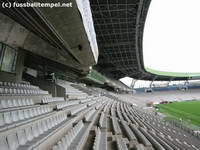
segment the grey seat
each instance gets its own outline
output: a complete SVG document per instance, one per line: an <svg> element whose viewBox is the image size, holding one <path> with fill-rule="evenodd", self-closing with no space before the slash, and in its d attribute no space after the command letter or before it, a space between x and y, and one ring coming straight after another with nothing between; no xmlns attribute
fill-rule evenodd
<svg viewBox="0 0 200 150"><path fill-rule="evenodd" d="M18 107L19 105L18 100L14 99L13 102L13 107Z"/></svg>
<svg viewBox="0 0 200 150"><path fill-rule="evenodd" d="M0 126L1 126L5 125L4 117L3 113L0 113Z"/></svg>
<svg viewBox="0 0 200 150"><path fill-rule="evenodd" d="M23 129L19 129L18 131L17 129L17 134L18 140L20 145L25 145L27 142L28 141L24 130Z"/></svg>
<svg viewBox="0 0 200 150"><path fill-rule="evenodd" d="M34 105L33 99L30 99L30 104L33 105Z"/></svg>
<svg viewBox="0 0 200 150"><path fill-rule="evenodd" d="M52 149L53 150L59 150L58 146L56 145L54 145Z"/></svg>
<svg viewBox="0 0 200 150"><path fill-rule="evenodd" d="M24 111L22 110L18 110L19 120L24 120L25 116L24 118Z"/></svg>
<svg viewBox="0 0 200 150"><path fill-rule="evenodd" d="M24 111L24 118L26 119L30 118L29 111L30 110L26 109Z"/></svg>
<svg viewBox="0 0 200 150"><path fill-rule="evenodd" d="M22 99L18 99L17 102L18 100L18 105L21 106L23 106Z"/></svg>
<svg viewBox="0 0 200 150"><path fill-rule="evenodd" d="M36 137L40 136L39 135L39 131L38 126L39 125L35 124L33 125L32 126L33 136Z"/></svg>
<svg viewBox="0 0 200 150"><path fill-rule="evenodd" d="M37 107L38 116L39 115L41 115L42 114L41 109L41 107Z"/></svg>
<svg viewBox="0 0 200 150"><path fill-rule="evenodd" d="M9 124L13 122L11 117L11 113L9 112L5 112L4 115L4 119L6 124Z"/></svg>
<svg viewBox="0 0 200 150"><path fill-rule="evenodd" d="M19 121L19 119L18 112L16 111L12 111L11 114L12 120L15 122Z"/></svg>
<svg viewBox="0 0 200 150"><path fill-rule="evenodd" d="M50 129L52 128L51 120L49 119L46 120L47 126L47 128Z"/></svg>
<svg viewBox="0 0 200 150"><path fill-rule="evenodd" d="M26 106L27 104L26 103L26 99L22 99L22 106Z"/></svg>
<svg viewBox="0 0 200 150"><path fill-rule="evenodd" d="M33 108L34 116L36 116L40 113L38 113L38 109L37 108Z"/></svg>
<svg viewBox="0 0 200 150"><path fill-rule="evenodd" d="M25 99L26 106L29 106L30 104L29 99Z"/></svg>
<svg viewBox="0 0 200 150"><path fill-rule="evenodd" d="M14 107L13 102L13 100L7 100L8 107L11 108L9 107Z"/></svg>
<svg viewBox="0 0 200 150"><path fill-rule="evenodd" d="M8 108L8 104L7 100L1 100L1 104L2 108Z"/></svg>
<svg viewBox="0 0 200 150"><path fill-rule="evenodd" d="M44 132L42 126L41 121L37 123L38 127L39 131L38 129L40 135L41 134Z"/></svg>
<svg viewBox="0 0 200 150"><path fill-rule="evenodd" d="M48 129L47 125L46 120L43 120L42 123L44 130L45 131L49 130Z"/></svg>
<svg viewBox="0 0 200 150"><path fill-rule="evenodd" d="M4 89L2 88L0 88L0 94L3 94Z"/></svg>
<svg viewBox="0 0 200 150"><path fill-rule="evenodd" d="M54 127L56 125L54 119L55 118L50 118L51 126Z"/></svg>
<svg viewBox="0 0 200 150"><path fill-rule="evenodd" d="M58 144L58 149L60 150L64 150L64 147L62 141L59 141Z"/></svg>
<svg viewBox="0 0 200 150"><path fill-rule="evenodd" d="M43 107L40 107L41 113L42 114L46 113L45 112L45 106L41 106Z"/></svg>
<svg viewBox="0 0 200 150"><path fill-rule="evenodd" d="M32 107L30 110L29 108L30 117L34 117L35 116L34 111L34 109Z"/></svg>
<svg viewBox="0 0 200 150"><path fill-rule="evenodd" d="M8 143L9 147L10 150L16 150L19 146L18 138L17 137L16 133L12 133L8 135L7 138Z"/></svg>
<svg viewBox="0 0 200 150"><path fill-rule="evenodd" d="M1 150L9 150L9 148L8 144L6 140L6 137L2 136L0 136L0 146Z"/></svg>
<svg viewBox="0 0 200 150"><path fill-rule="evenodd" d="M63 148L66 149L68 145L67 145L65 137L62 137L61 142L62 140Z"/></svg>
<svg viewBox="0 0 200 150"><path fill-rule="evenodd" d="M25 127L25 133L28 141L32 141L33 139L33 133L31 127L27 127L26 129Z"/></svg>

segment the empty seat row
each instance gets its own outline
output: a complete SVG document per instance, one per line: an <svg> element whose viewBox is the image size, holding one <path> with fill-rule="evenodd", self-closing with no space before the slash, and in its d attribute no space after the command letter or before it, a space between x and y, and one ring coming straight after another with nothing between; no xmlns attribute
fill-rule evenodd
<svg viewBox="0 0 200 150"><path fill-rule="evenodd" d="M123 112L122 114L124 118L124 120L130 123L131 121L128 116L127 113Z"/></svg>
<svg viewBox="0 0 200 150"><path fill-rule="evenodd" d="M51 130L57 127L57 125L58 125L65 120L66 120L67 116L64 114L58 114L60 115L53 116L49 118L38 121L32 124L25 127L26 128L21 128L14 132L14 131L10 133L7 135L0 135L0 141L1 149L4 150L25 150L32 149L39 144L49 136L54 130Z"/></svg>
<svg viewBox="0 0 200 150"><path fill-rule="evenodd" d="M60 103L59 103L55 106L57 106L57 109L61 109L65 107L79 104L79 101L77 100L73 100L71 101L67 101Z"/></svg>
<svg viewBox="0 0 200 150"><path fill-rule="evenodd" d="M117 111L117 115L120 120L124 120L124 119L120 111L118 109Z"/></svg>
<svg viewBox="0 0 200 150"><path fill-rule="evenodd" d="M104 103L100 103L96 105L95 108L96 109L98 110L102 105Z"/></svg>
<svg viewBox="0 0 200 150"><path fill-rule="evenodd" d="M43 97L41 100L42 103L46 103L59 102L65 102L64 98L60 97Z"/></svg>
<svg viewBox="0 0 200 150"><path fill-rule="evenodd" d="M37 89L26 89L12 88L7 88L1 87L0 90L0 94L3 95L33 95L44 94L48 94L48 91L45 91Z"/></svg>
<svg viewBox="0 0 200 150"><path fill-rule="evenodd" d="M138 145L135 145L135 150L145 150L147 149L143 146L145 145L140 144L136 144Z"/></svg>
<svg viewBox="0 0 200 150"><path fill-rule="evenodd" d="M128 150L127 146L123 138L121 137L117 137L116 139L118 150Z"/></svg>
<svg viewBox="0 0 200 150"><path fill-rule="evenodd" d="M69 148L74 139L83 127L84 125L82 120L78 122L73 128L69 130L65 136L55 145L52 147L52 150L65 150Z"/></svg>
<svg viewBox="0 0 200 150"><path fill-rule="evenodd" d="M3 109L15 107L25 106L34 105L34 103L32 99L26 98L28 99L11 99L13 100L9 99L0 100L0 109Z"/></svg>
<svg viewBox="0 0 200 150"><path fill-rule="evenodd" d="M24 123L20 121L25 120L26 120L33 117L47 113L51 111L51 110L52 109L47 106L40 106L38 107L26 109L17 110L13 111L3 112L5 113L0 113L0 129L1 131L4 130L20 125L22 123Z"/></svg>
<svg viewBox="0 0 200 150"><path fill-rule="evenodd" d="M123 127L130 141L137 141L137 138L136 137L130 128L125 121L121 121Z"/></svg>
<svg viewBox="0 0 200 150"><path fill-rule="evenodd" d="M101 132L99 128L96 128L95 130L95 134L96 134L93 146L93 150L99 150L100 144L100 140Z"/></svg>
<svg viewBox="0 0 200 150"><path fill-rule="evenodd" d="M122 134L121 128L120 128L118 120L117 121L116 117L112 117L112 124L114 129L114 133L117 134Z"/></svg>
<svg viewBox="0 0 200 150"><path fill-rule="evenodd" d="M149 134L155 139L157 139L155 140L159 142L158 143L162 145L166 150L173 150L173 148L171 147L164 141L156 135L154 135L156 134L151 131L149 131Z"/></svg>
<svg viewBox="0 0 200 150"><path fill-rule="evenodd" d="M114 110L111 106L111 116L116 117L116 113L115 108Z"/></svg>
<svg viewBox="0 0 200 150"><path fill-rule="evenodd" d="M140 128L140 130L145 136L152 144L156 149L161 150L165 150L165 148L157 141L144 129L140 127L139 130Z"/></svg>
<svg viewBox="0 0 200 150"><path fill-rule="evenodd" d="M87 103L88 106L90 106L94 105L97 101L93 101L95 100L92 101Z"/></svg>
<svg viewBox="0 0 200 150"><path fill-rule="evenodd" d="M65 103L60 103L56 104L56 108L59 109L61 109L65 107L70 106L67 102L63 102Z"/></svg>
<svg viewBox="0 0 200 150"><path fill-rule="evenodd" d="M73 115L74 115L84 109L88 107L87 106L83 104L79 104L81 105L74 107L70 109L70 114Z"/></svg>
<svg viewBox="0 0 200 150"><path fill-rule="evenodd" d="M29 84L24 84L12 82L0 82L0 86L4 86L13 87L24 88L28 88L32 86Z"/></svg>
<svg viewBox="0 0 200 150"><path fill-rule="evenodd" d="M80 103L85 103L91 101L91 99L89 98L85 99L80 100Z"/></svg>
<svg viewBox="0 0 200 150"><path fill-rule="evenodd" d="M152 147L152 145L149 141L140 131L134 124L131 124L130 126L133 131L136 135L138 139L142 144L143 142L143 146L144 145L147 147Z"/></svg>
<svg viewBox="0 0 200 150"><path fill-rule="evenodd" d="M107 127L107 118L106 114L102 112L100 117L99 124L100 127L106 129Z"/></svg>
<svg viewBox="0 0 200 150"><path fill-rule="evenodd" d="M91 122L93 120L91 119L93 114L97 111L93 108L87 112L84 118L86 120L84 121Z"/></svg>
<svg viewBox="0 0 200 150"><path fill-rule="evenodd" d="M96 130L96 134L95 139L93 146L93 150L107 150L107 133L105 132L101 132L100 128L96 128L95 132Z"/></svg>

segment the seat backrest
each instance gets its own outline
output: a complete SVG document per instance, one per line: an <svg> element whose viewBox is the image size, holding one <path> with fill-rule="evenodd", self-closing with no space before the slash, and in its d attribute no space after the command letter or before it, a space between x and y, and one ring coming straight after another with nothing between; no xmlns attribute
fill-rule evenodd
<svg viewBox="0 0 200 150"><path fill-rule="evenodd" d="M8 108L8 101L6 100L1 100L1 104L2 108Z"/></svg>
<svg viewBox="0 0 200 150"><path fill-rule="evenodd" d="M5 136L0 136L0 148L3 150L9 150L9 147Z"/></svg>
<svg viewBox="0 0 200 150"><path fill-rule="evenodd" d="M27 127L26 129L25 127L25 133L28 141L31 141L33 138L33 133L31 127Z"/></svg>
<svg viewBox="0 0 200 150"><path fill-rule="evenodd" d="M18 138L17 137L16 133L12 133L8 135L7 138L8 143L9 147L10 150L16 150L19 146Z"/></svg>
<svg viewBox="0 0 200 150"><path fill-rule="evenodd" d="M19 121L19 117L17 111L12 111L11 114L12 119L14 122Z"/></svg>
<svg viewBox="0 0 200 150"><path fill-rule="evenodd" d="M38 125L37 124L33 124L32 127L33 135L34 137L38 137L39 136L39 132Z"/></svg>
<svg viewBox="0 0 200 150"><path fill-rule="evenodd" d="M4 119L6 124L9 124L13 122L11 117L11 113L9 112L5 112L4 115Z"/></svg>
<svg viewBox="0 0 200 150"><path fill-rule="evenodd" d="M25 145L28 140L27 139L24 129L19 129L18 131L17 129L17 134L18 140L20 145Z"/></svg>

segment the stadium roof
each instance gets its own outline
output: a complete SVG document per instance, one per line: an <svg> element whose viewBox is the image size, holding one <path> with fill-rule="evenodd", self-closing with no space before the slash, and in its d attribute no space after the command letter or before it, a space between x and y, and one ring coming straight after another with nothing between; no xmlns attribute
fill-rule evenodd
<svg viewBox="0 0 200 150"><path fill-rule="evenodd" d="M143 32L146 18L148 10L151 0L114 0L90 0L90 3L93 16L94 25L96 33L98 46L99 50L99 60L96 69L106 76L116 79L119 79L128 76L136 79L149 80L186 80L193 77L186 75L182 74L180 77L179 74L167 74L167 76L161 73L156 75L157 72L147 68L145 68L143 60Z"/></svg>

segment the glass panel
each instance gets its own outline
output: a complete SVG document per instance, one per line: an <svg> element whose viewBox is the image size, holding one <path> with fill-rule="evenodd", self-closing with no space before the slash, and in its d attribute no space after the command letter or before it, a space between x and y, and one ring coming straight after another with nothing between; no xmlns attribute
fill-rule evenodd
<svg viewBox="0 0 200 150"><path fill-rule="evenodd" d="M17 56L17 52L15 50L15 55L13 64L12 68L12 72L15 72L16 70L16 66Z"/></svg>
<svg viewBox="0 0 200 150"><path fill-rule="evenodd" d="M6 47L5 50L4 56L1 69L3 70L1 71L5 71L12 72L13 70L13 66L15 59L15 52L16 54L15 50L9 47Z"/></svg>
<svg viewBox="0 0 200 150"><path fill-rule="evenodd" d="M4 44L0 43L0 69L1 67L3 56L3 45Z"/></svg>

